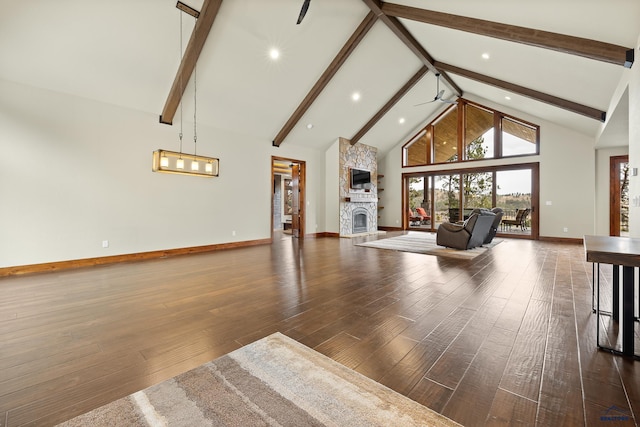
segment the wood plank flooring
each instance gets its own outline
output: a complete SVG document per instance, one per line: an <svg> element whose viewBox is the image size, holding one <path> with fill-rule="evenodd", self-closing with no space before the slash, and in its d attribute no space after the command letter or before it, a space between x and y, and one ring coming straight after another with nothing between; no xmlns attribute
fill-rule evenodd
<svg viewBox="0 0 640 427"><path fill-rule="evenodd" d="M273 244L164 259L0 279L0 427L27 425L50 426L186 371L278 330L355 370L467 426L634 426L640 415L640 363L595 350L596 317L591 312L591 264L585 263L582 245L506 239L485 254L468 261L354 246L356 239L323 238L299 240L277 238Z"/></svg>

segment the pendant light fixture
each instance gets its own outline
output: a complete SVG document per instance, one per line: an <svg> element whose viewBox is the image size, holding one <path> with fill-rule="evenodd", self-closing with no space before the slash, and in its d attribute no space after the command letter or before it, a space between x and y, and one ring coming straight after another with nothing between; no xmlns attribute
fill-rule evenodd
<svg viewBox="0 0 640 427"><path fill-rule="evenodd" d="M182 96L180 100L180 121L179 144L179 152L168 151L160 149L153 152L152 171L157 172L212 177L219 175L219 159L215 158L197 155L197 81L196 66L194 65L193 75L194 77L194 154L190 155L182 152L183 132L183 107ZM182 62L183 53L182 48L183 44L182 33L183 35L182 16L182 12L180 15L180 59ZM184 93L182 74L180 74L180 85L181 93ZM185 159L192 161L189 169L185 169ZM204 171L200 171L200 161L205 163ZM179 6L181 2L178 2L178 8L183 11ZM197 22L197 15L193 15Z"/></svg>

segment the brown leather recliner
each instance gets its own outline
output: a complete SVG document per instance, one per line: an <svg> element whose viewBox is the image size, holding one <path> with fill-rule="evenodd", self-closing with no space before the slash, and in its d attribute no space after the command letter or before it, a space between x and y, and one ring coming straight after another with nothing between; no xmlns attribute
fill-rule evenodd
<svg viewBox="0 0 640 427"><path fill-rule="evenodd" d="M495 218L490 229L488 234L484 241L484 245L485 244L491 243L497 232L498 227L499 227L503 217L504 213L503 208L496 207L490 210L495 214Z"/></svg>
<svg viewBox="0 0 640 427"><path fill-rule="evenodd" d="M486 239L494 222L496 214L488 210L484 211L477 210L473 212L463 224L443 223L438 227L436 239L438 245L464 250L482 246Z"/></svg>

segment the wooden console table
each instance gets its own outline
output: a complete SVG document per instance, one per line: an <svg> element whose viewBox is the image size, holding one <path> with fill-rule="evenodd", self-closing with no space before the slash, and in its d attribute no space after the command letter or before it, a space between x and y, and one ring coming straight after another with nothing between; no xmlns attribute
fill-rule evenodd
<svg viewBox="0 0 640 427"><path fill-rule="evenodd" d="M599 339L600 311L599 282L598 278L596 307L597 323L597 347L614 353L639 358L635 355L634 346L634 325L635 321L634 310L634 269L640 266L640 239L635 238L608 236L584 236L584 245L587 262L609 264L613 265L615 273L618 266L622 266L622 278L621 282L618 274L614 274L613 293L613 306L612 315L613 321L617 320L617 306L622 302L621 324L622 328L622 351L610 347L602 346ZM622 294L619 293L620 281L622 284Z"/></svg>

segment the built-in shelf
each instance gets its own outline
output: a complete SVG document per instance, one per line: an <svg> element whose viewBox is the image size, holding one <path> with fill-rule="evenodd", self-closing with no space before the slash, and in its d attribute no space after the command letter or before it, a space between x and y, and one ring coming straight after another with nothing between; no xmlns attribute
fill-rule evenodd
<svg viewBox="0 0 640 427"><path fill-rule="evenodd" d="M379 196L384 190L384 188L381 188L381 181L384 176L383 174L378 174L377 179L378 186L377 190ZM384 207L382 204L382 197L378 196L378 203L377 207L379 213ZM380 220L381 216L379 214L378 216L378 220Z"/></svg>

